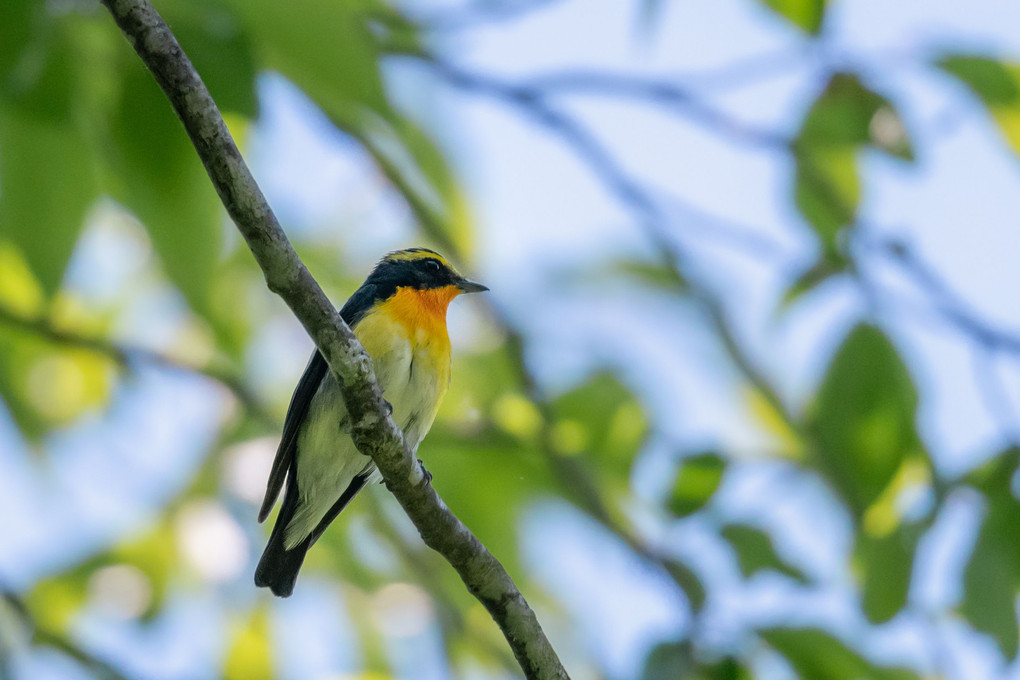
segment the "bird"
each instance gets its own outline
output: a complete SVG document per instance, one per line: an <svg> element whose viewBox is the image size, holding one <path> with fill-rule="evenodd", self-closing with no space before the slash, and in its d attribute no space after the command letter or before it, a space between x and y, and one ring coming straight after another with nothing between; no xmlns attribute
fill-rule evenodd
<svg viewBox="0 0 1020 680"><path fill-rule="evenodd" d="M414 452L430 429L451 379L451 348L446 322L447 305L460 294L488 291L487 287L464 278L444 257L429 248L417 247L392 252L384 256L339 312L372 359L375 375L396 424L402 429L407 446ZM258 516L259 523L265 522L283 489L283 501L268 542L255 571L255 586L268 588L279 597L291 596L307 551L360 490L382 478L371 458L358 451L349 434L348 418L339 385L319 352L315 349L295 389L285 417L282 435L269 475L266 492Z"/></svg>

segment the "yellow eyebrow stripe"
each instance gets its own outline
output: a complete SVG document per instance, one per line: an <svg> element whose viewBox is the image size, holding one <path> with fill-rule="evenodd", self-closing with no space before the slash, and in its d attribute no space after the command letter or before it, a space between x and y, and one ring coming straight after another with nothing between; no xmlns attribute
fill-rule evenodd
<svg viewBox="0 0 1020 680"><path fill-rule="evenodd" d="M442 256L432 251L423 249L410 249L393 252L387 255L384 259L390 261L414 261L432 258L437 260L446 267L452 268L446 259Z"/></svg>

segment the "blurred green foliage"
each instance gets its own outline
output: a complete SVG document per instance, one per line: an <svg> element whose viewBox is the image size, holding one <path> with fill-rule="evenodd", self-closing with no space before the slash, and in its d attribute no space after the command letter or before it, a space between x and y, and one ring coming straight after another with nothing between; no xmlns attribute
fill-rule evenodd
<svg viewBox="0 0 1020 680"><path fill-rule="evenodd" d="M964 83L981 99L1000 128L1007 141L1014 151L1020 154L1020 66L1015 63L998 61L988 57L965 55L949 55L939 60L938 66Z"/></svg>
<svg viewBox="0 0 1020 680"><path fill-rule="evenodd" d="M105 406L119 383L116 357L48 335L46 329L102 341L119 309L87 309L62 284L69 261L88 222L110 198L141 222L166 279L188 304L190 330L172 343L195 369L240 373L243 357L260 331L257 308L243 301L269 296L242 243L229 237L222 208L168 103L100 7L84 2L60 13L35 0L6 0L0 25L0 395L27 440L43 445L47 434ZM862 325L852 329L833 356L804 419L776 425L774 413L759 424L805 454L794 463L824 482L840 500L855 528L852 561L863 615L876 624L908 611L916 550L953 488L966 487L986 499L986 516L966 568L958 613L977 631L991 635L1009 659L1018 653L1016 598L1020 590L1020 504L1011 488L1019 457L1011 450L962 480L938 480L916 429L918 391L895 346L878 327ZM442 452L428 460L437 490L545 611L561 613L562 604L526 571L515 526L537 499L557 498L570 502L671 578L696 611L713 593L695 565L647 546L634 522L633 468L653 429L647 409L619 376L606 369L551 398L537 393L523 363L521 341L507 324L497 348L457 357L454 385L423 451ZM470 258L471 220L461 185L431 133L392 106L380 64L389 53L422 53L424 41L415 23L381 0L338 2L331 0L168 0L159 5L240 139L257 115L256 74L276 70L304 91L332 122L360 144L414 212L424 236L463 260ZM818 239L819 258L791 288L786 303L851 268L845 241L863 196L858 156L870 148L910 162L916 153L893 102L853 73L834 73L805 112L794 142L794 204ZM307 569L343 582L369 670L390 672L368 612L367 595L398 579L418 583L434 598L451 662L514 669L497 631L444 563L403 532L386 507L373 498L350 508L310 555ZM155 619L172 591L188 583L173 525L184 502L223 494L218 463L225 449L277 432L250 412L231 418L191 487L145 530L38 582L23 598L45 641L70 637L76 615L89 603L91 578L108 567L130 567L152 591L138 620ZM778 552L768 530L716 517L712 499L738 461L722 450L684 454L660 506L650 510L664 523L707 518L745 580L766 569L810 586L811 575ZM907 680L915 672L877 665L823 630L764 626L755 634L805 680ZM1015 150L1020 148L1019 67L983 57L952 54L934 64L976 93ZM274 678L270 616L264 602L238 612L225 639L224 678ZM647 658L644 680L752 678L748 660L741 655L705 662L685 640L658 645ZM684 298L689 290L675 269L627 261L616 265L639 288ZM822 30L827 3L821 0L765 0L763 4L812 36ZM357 276L329 278L336 254L317 244L297 244L331 292L350 292ZM361 532L390 551L396 560L385 569L365 559L352 535ZM932 506L910 515L902 499L919 488L932 494ZM287 395L279 395L275 416L281 416ZM663 3L646 2L650 17Z"/></svg>
<svg viewBox="0 0 1020 680"><path fill-rule="evenodd" d="M710 501L722 481L726 465L725 459L717 453L695 454L685 458L680 469L675 478L668 505L670 511L678 516L686 516L701 509Z"/></svg>
<svg viewBox="0 0 1020 680"><path fill-rule="evenodd" d="M795 188L795 203L820 237L827 261L842 261L837 237L841 229L853 224L861 195L861 190L857 167L857 156L862 148L871 147L906 160L913 160L913 154L902 123L892 106L885 98L865 87L857 77L850 74L838 73L833 75L806 115L794 144L797 166Z"/></svg>
<svg viewBox="0 0 1020 680"><path fill-rule="evenodd" d="M791 565L779 557L776 552L769 535L760 529L746 525L731 524L723 527L721 534L733 547L736 553L740 571L745 578L749 577L761 570L773 570L800 582L807 582L807 577L796 567Z"/></svg>
<svg viewBox="0 0 1020 680"><path fill-rule="evenodd" d="M821 30L825 14L827 0L764 0L762 3L806 32L816 34Z"/></svg>
<svg viewBox="0 0 1020 680"><path fill-rule="evenodd" d="M818 630L810 629L786 628L761 631L763 639L788 659L801 678L824 678L832 680L915 680L918 675L906 669L882 667L871 664L833 636Z"/></svg>

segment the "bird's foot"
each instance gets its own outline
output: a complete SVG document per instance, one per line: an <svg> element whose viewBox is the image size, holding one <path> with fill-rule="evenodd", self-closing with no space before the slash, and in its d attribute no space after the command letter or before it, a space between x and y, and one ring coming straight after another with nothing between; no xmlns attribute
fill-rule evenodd
<svg viewBox="0 0 1020 680"><path fill-rule="evenodd" d="M426 484L431 484L432 478L433 478L432 474L428 471L424 465L423 461L419 457L418 462L425 480Z"/></svg>
<svg viewBox="0 0 1020 680"><path fill-rule="evenodd" d="M386 410L386 414L387 416L391 416L393 412L393 407L391 403L387 400L383 400Z"/></svg>

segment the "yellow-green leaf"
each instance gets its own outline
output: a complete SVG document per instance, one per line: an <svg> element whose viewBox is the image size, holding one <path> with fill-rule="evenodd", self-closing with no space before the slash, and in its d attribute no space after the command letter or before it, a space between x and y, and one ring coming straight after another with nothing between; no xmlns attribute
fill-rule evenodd
<svg viewBox="0 0 1020 680"><path fill-rule="evenodd" d="M683 516L693 513L705 506L719 487L726 467L726 461L716 453L706 453L685 458L677 475L668 502L668 507L673 514Z"/></svg>
<svg viewBox="0 0 1020 680"><path fill-rule="evenodd" d="M838 73L832 76L825 89L808 111L794 143L796 165L795 202L807 221L813 226L827 254L837 252L837 232L853 222L860 199L860 182L856 165L857 152L863 147L868 146L905 160L913 160L913 152L901 118L888 100L864 86L855 75Z"/></svg>
<svg viewBox="0 0 1020 680"><path fill-rule="evenodd" d="M613 481L616 486L626 485L633 460L644 443L648 428L647 417L633 393L611 373L601 373L589 378L586 382L556 399L553 408L556 420L554 424L562 434L569 434L572 429L580 436L554 438L553 445L558 441L577 444L576 449L560 451L569 454L585 451L594 471L607 481Z"/></svg>
<svg viewBox="0 0 1020 680"><path fill-rule="evenodd" d="M1020 64L1013 62L1005 62L978 56L950 55L939 60L937 64L941 69L963 82L981 99L1000 128L1007 141L1014 151L1020 153Z"/></svg>
<svg viewBox="0 0 1020 680"><path fill-rule="evenodd" d="M816 34L820 31L823 21L827 0L763 0L764 4L809 34Z"/></svg>
<svg viewBox="0 0 1020 680"><path fill-rule="evenodd" d="M234 622L231 627L230 640L222 674L224 680L273 680L275 673L271 651L272 647L268 612L265 607L261 606L254 610L247 620Z"/></svg>

